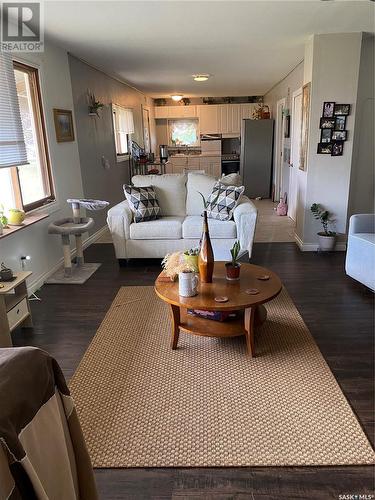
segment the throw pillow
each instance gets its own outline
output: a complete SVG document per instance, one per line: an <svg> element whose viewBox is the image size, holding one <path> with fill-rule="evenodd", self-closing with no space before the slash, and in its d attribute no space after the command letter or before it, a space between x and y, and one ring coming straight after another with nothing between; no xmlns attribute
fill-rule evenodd
<svg viewBox="0 0 375 500"><path fill-rule="evenodd" d="M136 223L158 219L160 216L160 209L158 201L156 197L155 191L152 186L146 187L136 187L124 184L124 193L131 209L134 214L134 220Z"/></svg>
<svg viewBox="0 0 375 500"><path fill-rule="evenodd" d="M244 186L236 187L238 186L226 186L219 181L214 184L213 190L208 199L207 215L210 218L226 221L231 219L234 210L237 205L244 190Z"/></svg>
<svg viewBox="0 0 375 500"><path fill-rule="evenodd" d="M224 175L220 178L220 182L225 185L228 186L241 186L242 184L242 180L241 176L237 173L232 173L230 174Z"/></svg>

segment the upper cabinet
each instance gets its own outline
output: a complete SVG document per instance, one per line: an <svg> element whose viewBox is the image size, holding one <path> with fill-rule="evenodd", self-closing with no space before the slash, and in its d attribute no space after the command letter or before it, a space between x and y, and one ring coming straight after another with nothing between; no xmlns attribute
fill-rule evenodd
<svg viewBox="0 0 375 500"><path fill-rule="evenodd" d="M155 107L155 119L162 119L185 118L199 118L200 134L233 134L240 135L241 129L241 120L252 118L253 109L257 104L247 103L245 104L231 104L209 105L170 106L165 106Z"/></svg>
<svg viewBox="0 0 375 500"><path fill-rule="evenodd" d="M155 119L164 119L168 118L172 119L177 118L193 118L197 117L197 110L195 105L190 106L157 106L153 109L155 109Z"/></svg>

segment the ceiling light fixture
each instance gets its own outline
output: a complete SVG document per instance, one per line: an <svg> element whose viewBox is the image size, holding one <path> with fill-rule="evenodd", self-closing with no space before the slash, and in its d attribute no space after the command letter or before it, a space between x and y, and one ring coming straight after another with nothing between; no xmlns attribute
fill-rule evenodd
<svg viewBox="0 0 375 500"><path fill-rule="evenodd" d="M174 94L176 95L171 95L172 100L176 101L176 102L180 101L183 97L183 95L179 94Z"/></svg>
<svg viewBox="0 0 375 500"><path fill-rule="evenodd" d="M195 74L197 75L193 75L194 82L195 81L200 82L207 81L210 76L209 74Z"/></svg>

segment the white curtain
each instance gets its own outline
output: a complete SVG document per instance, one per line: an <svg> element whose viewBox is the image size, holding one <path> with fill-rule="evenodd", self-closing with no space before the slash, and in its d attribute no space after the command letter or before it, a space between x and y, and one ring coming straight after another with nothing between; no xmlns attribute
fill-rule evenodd
<svg viewBox="0 0 375 500"><path fill-rule="evenodd" d="M22 125L18 99L12 58L10 53L0 52L0 168L5 168L27 164L27 156Z"/></svg>

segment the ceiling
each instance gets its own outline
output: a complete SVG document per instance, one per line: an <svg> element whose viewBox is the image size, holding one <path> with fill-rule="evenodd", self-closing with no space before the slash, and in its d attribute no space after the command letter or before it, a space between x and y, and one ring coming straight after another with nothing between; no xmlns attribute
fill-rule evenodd
<svg viewBox="0 0 375 500"><path fill-rule="evenodd" d="M187 96L221 96L262 95L291 71L303 59L305 42L313 33L325 33L361 31L374 32L374 3L366 0L347 1L343 0L322 1L318 0L272 1L228 1L150 1L98 1L75 2L49 1L45 3L45 18L46 34L76 56L154 97L164 97L174 93L181 93ZM213 75L206 83L195 83L191 75L197 73L208 73Z"/></svg>

